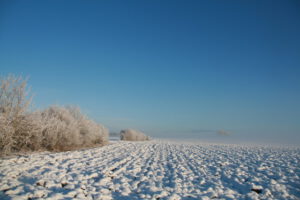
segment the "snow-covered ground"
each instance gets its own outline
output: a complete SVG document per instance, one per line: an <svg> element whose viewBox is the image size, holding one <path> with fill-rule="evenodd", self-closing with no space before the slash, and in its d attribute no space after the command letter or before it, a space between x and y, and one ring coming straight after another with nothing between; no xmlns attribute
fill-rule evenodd
<svg viewBox="0 0 300 200"><path fill-rule="evenodd" d="M58 153L37 153L29 155L0 159L0 199L114 199L222 199L300 199L300 148L290 148L268 147L191 143L185 143L162 141L138 142L124 142L118 141L104 147L78 151Z"/></svg>

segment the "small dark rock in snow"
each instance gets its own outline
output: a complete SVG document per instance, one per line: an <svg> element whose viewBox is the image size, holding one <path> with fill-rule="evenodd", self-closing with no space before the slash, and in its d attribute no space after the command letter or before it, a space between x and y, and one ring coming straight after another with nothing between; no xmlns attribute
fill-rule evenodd
<svg viewBox="0 0 300 200"><path fill-rule="evenodd" d="M44 186L46 186L46 182L42 180L39 181L35 184L38 186L46 187Z"/></svg>
<svg viewBox="0 0 300 200"><path fill-rule="evenodd" d="M262 189L260 189L252 188L251 191L253 191L259 194L262 193Z"/></svg>
<svg viewBox="0 0 300 200"><path fill-rule="evenodd" d="M60 186L64 187L69 183L64 182L60 184L62 185Z"/></svg>

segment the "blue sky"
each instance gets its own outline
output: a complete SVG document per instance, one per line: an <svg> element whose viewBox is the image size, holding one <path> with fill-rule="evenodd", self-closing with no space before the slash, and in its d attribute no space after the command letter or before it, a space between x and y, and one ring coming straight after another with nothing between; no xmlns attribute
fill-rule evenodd
<svg viewBox="0 0 300 200"><path fill-rule="evenodd" d="M209 138L213 137L223 140L257 140L289 142L300 141L300 14L300 1L145 1L4 1L0 1L0 72L2 76L11 73L30 77L29 84L32 88L35 108L42 108L54 104L65 105L70 104L80 106L84 112L113 131L131 127L142 130L153 136L166 137ZM231 136L217 136L216 131L221 129L232 132Z"/></svg>

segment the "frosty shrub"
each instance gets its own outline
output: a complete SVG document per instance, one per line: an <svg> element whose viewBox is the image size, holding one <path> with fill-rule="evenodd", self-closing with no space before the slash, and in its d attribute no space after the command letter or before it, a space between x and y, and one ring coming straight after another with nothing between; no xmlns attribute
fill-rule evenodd
<svg viewBox="0 0 300 200"><path fill-rule="evenodd" d="M42 131L42 138L43 136L42 146L49 150L68 150L83 147L91 146L97 144L104 144L108 142L108 130L101 125L89 119L84 115L80 112L79 108L75 107L64 107L52 106L43 111L40 112L42 123L44 127Z"/></svg>
<svg viewBox="0 0 300 200"><path fill-rule="evenodd" d="M125 130L121 130L120 134L120 138L121 140L130 141L142 141L149 140L149 137L147 136L143 133L139 131L131 129L127 129Z"/></svg>
<svg viewBox="0 0 300 200"><path fill-rule="evenodd" d="M89 119L80 112L79 108L73 107L64 107L52 106L42 111L30 112L28 110L31 100L26 89L26 85L27 81L19 77L11 75L0 79L0 155L5 155L13 152L28 151L45 150L60 151L92 146L96 144L104 144L108 142L108 130L101 125Z"/></svg>

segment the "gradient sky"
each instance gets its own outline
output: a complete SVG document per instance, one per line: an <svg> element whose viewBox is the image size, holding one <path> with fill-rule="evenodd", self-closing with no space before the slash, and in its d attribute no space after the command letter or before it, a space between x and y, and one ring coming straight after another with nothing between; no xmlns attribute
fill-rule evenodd
<svg viewBox="0 0 300 200"><path fill-rule="evenodd" d="M0 75L5 76L10 73L31 77L29 83L34 94L34 108L42 108L54 104L65 105L70 104L80 106L84 112L113 131L118 131L123 128L137 128L153 136L168 137L204 138L217 137L227 140L239 139L244 140L293 142L299 144L300 134L300 1L239 1L173 1L116 1L112 0L96 1L29 1L0 0ZM218 129L232 132L231 136L217 136Z"/></svg>

